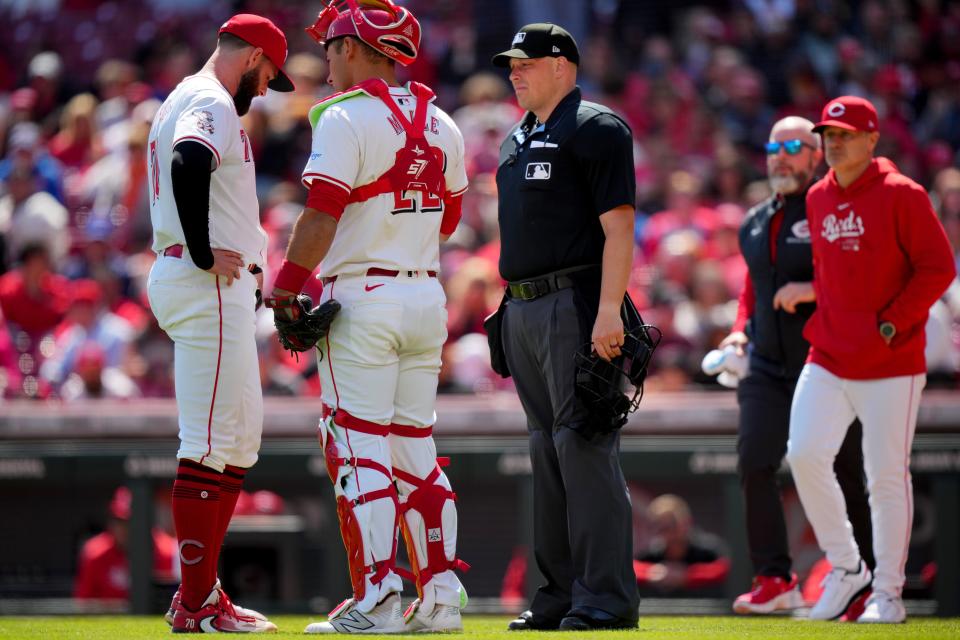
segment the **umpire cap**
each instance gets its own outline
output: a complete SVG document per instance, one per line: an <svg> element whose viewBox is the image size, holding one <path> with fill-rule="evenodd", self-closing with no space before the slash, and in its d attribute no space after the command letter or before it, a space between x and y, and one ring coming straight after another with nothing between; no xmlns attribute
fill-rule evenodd
<svg viewBox="0 0 960 640"><path fill-rule="evenodd" d="M511 58L528 59L563 56L575 64L579 64L580 57L577 45L572 35L560 26L549 23L534 23L525 26L516 33L511 44L512 48L496 55L491 59L494 65L500 67L509 67Z"/></svg>

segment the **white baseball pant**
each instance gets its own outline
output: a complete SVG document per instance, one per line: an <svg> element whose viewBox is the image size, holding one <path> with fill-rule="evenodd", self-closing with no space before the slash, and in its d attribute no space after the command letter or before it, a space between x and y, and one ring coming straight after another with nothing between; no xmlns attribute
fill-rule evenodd
<svg viewBox="0 0 960 640"><path fill-rule="evenodd" d="M850 570L857 569L860 554L852 533L843 496L833 470L833 464L851 422L857 416L863 425L863 449L873 528L873 539L876 562L873 589L898 596L902 593L913 515L912 481L909 468L911 447L917 420L920 396L926 378L924 374L867 380L842 379L816 364L807 364L801 373L792 403L787 457L805 513L813 528L819 545L833 566Z"/></svg>
<svg viewBox="0 0 960 640"><path fill-rule="evenodd" d="M435 405L442 347L447 335L444 291L436 278L424 272L401 272L396 276L374 275L342 275L325 285L321 302L334 297L343 307L333 322L329 335L320 343L319 364L323 403L337 413L320 426L333 436L340 457L373 462L340 466L336 490L352 502L364 494L383 495L392 481L382 470L395 468L424 480L437 468L436 450L432 436L402 436L403 429L429 430L436 420ZM390 498L382 497L358 504L353 508L363 541L363 562L367 567L365 596L357 606L362 611L368 611L389 592L402 590L400 578L392 571L372 583L373 567L391 559L396 544L397 506ZM462 586L452 570L435 574L423 601L459 606ZM448 561L454 560L457 530L456 510L452 500L443 502L441 537ZM428 532L418 511L408 510L402 516L407 522L421 566L426 566ZM415 489L410 483L397 480L400 506ZM441 471L432 483L442 490L450 491L450 483Z"/></svg>
<svg viewBox="0 0 960 640"><path fill-rule="evenodd" d="M228 288L224 279L198 269L185 254L182 258L159 256L149 274L148 295L151 308L160 326L174 342L174 360L176 399L179 416L179 435L181 444L176 458L192 460L222 472L225 465L249 468L257 461L261 440L263 416L263 401L255 338L255 305L256 277L244 269Z"/></svg>

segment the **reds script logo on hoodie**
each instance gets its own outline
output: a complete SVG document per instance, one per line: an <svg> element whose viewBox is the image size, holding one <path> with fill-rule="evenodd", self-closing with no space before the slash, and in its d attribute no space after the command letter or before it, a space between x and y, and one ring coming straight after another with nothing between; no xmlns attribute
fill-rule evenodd
<svg viewBox="0 0 960 640"><path fill-rule="evenodd" d="M851 210L845 217L840 217L836 214L830 214L823 219L822 237L831 243L841 239L841 249L859 251L859 240L865 233L864 225L861 217Z"/></svg>

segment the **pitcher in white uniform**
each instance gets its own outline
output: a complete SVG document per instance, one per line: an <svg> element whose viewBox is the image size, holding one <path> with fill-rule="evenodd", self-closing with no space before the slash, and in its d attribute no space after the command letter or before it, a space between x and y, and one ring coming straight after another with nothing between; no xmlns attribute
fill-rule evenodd
<svg viewBox="0 0 960 640"><path fill-rule="evenodd" d="M217 559L246 471L257 461L263 419L262 396L254 333L256 301L261 284L267 237L260 225L252 151L240 120L254 98L269 89L293 91L293 85L281 70L287 50L285 35L268 19L239 13L221 27L216 51L198 73L183 80L161 106L151 129L148 146L149 190L154 250L158 256L149 276L148 296L159 325L174 340L176 397L179 416L179 465L173 489L172 509L179 544L182 582L166 618L176 632L257 632L277 630L261 614L232 604L217 580Z"/></svg>
<svg viewBox="0 0 960 640"><path fill-rule="evenodd" d="M411 12L388 1L362 6L351 0L341 12L329 5L308 32L325 47L332 85L339 92L312 107L313 145L302 179L310 194L294 229L270 307L296 294L319 262L324 301L333 297L343 305L326 339L318 345L324 415L319 431L335 493L354 593L321 622L308 625L307 633L378 633L461 630L466 594L453 570L467 568L456 556L457 517L453 494L432 439L441 349L446 337L445 295L437 277L440 241L453 232L460 218L461 197L467 186L462 136L450 117L432 104L434 92L419 83L397 84L394 63L409 64L417 57L421 28ZM395 563L398 525L402 530L419 596L401 616L401 573Z"/></svg>

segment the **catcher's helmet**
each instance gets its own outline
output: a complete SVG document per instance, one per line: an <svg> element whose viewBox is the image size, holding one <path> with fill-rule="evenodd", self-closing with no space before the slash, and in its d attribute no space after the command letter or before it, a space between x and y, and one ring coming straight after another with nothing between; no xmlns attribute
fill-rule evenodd
<svg viewBox="0 0 960 640"><path fill-rule="evenodd" d="M380 53L405 66L411 64L417 57L421 39L421 26L410 10L395 4L390 0L329 0L313 25L306 28L307 33L322 45L343 36L355 36Z"/></svg>
<svg viewBox="0 0 960 640"><path fill-rule="evenodd" d="M591 342L584 345L575 355L577 393L592 411L604 413L610 420L612 430L625 424L627 415L637 409L642 398L644 382L651 357L661 338L660 330L651 325L641 324L625 331L621 355L608 362L592 351Z"/></svg>

